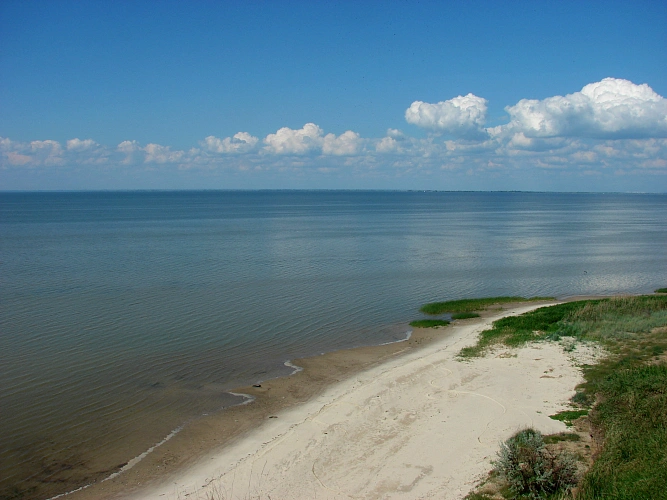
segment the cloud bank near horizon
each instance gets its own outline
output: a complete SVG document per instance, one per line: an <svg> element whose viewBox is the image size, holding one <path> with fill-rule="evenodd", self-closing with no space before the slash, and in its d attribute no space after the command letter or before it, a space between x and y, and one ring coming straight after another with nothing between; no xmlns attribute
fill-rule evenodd
<svg viewBox="0 0 667 500"><path fill-rule="evenodd" d="M64 144L52 140L14 141L9 138L0 138L0 169L59 169L132 168L225 169L260 172L270 170L283 172L308 169L324 172L336 171L351 174L375 173L395 176L454 171L473 173L522 169L565 170L582 174L621 173L667 174L667 100L645 84L638 85L626 80L606 78L585 86L578 92L539 100L525 99L505 108L509 118L508 124L486 128L487 99L470 94L435 103L414 101L405 112L406 123L427 130L427 137L412 137L398 129L389 129L383 138L364 138L350 129L339 135L325 133L316 123L306 123L299 129L283 127L261 139L243 130L230 137L220 138L210 135L189 150L174 150L170 146L151 143L142 145L130 139L112 147L102 145L91 139L72 138Z"/></svg>

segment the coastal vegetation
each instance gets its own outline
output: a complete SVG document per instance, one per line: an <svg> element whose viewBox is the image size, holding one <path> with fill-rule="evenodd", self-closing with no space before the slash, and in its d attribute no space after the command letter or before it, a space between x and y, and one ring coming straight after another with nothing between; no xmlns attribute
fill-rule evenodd
<svg viewBox="0 0 667 500"><path fill-rule="evenodd" d="M659 354L667 348L667 344L660 339L665 336L651 334L652 329L667 324L667 296L650 295L644 296L578 301L543 307L522 315L505 317L494 322L491 329L481 332L476 345L463 349L459 355L463 358L481 356L490 346L499 345L514 347L522 345L529 341L570 339L574 342L591 341L598 341L607 349L618 351L638 348Z"/></svg>
<svg viewBox="0 0 667 500"><path fill-rule="evenodd" d="M567 452L556 453L547 448L544 438L540 432L531 428L520 431L502 443L497 460L493 463L500 478L507 482L508 488L511 495L516 498L546 498L560 492L567 492L576 486L578 472L577 457Z"/></svg>
<svg viewBox="0 0 667 500"><path fill-rule="evenodd" d="M464 299L440 302L427 303L420 308L420 311L426 314L435 315L446 313L460 313L477 311L482 310L490 306L507 303L533 301L553 300L553 297L539 297L527 298L516 296L503 296L499 297Z"/></svg>
<svg viewBox="0 0 667 500"><path fill-rule="evenodd" d="M575 410L568 410L562 411L549 417L555 420L561 421L567 425L568 427L572 426L574 421L583 416L587 415L590 411L587 409L579 409Z"/></svg>
<svg viewBox="0 0 667 500"><path fill-rule="evenodd" d="M472 312L464 312L460 313L456 313L451 316L453 320L460 320L465 319L476 318L480 316L478 313Z"/></svg>
<svg viewBox="0 0 667 500"><path fill-rule="evenodd" d="M446 320L432 319L428 319L424 320L417 320L410 322L410 326L417 328L431 328L448 325L450 322Z"/></svg>
<svg viewBox="0 0 667 500"><path fill-rule="evenodd" d="M652 364L619 370L599 383L597 395L600 402L594 407L590 417L592 426L601 442L601 450L592 466L581 482L579 500L606 499L652 499L663 498L667 489L667 364Z"/></svg>
<svg viewBox="0 0 667 500"><path fill-rule="evenodd" d="M607 355L595 364L582 366L585 381L576 388L576 395L571 399L572 409L550 416L571 426L579 420L588 420L595 450L595 460L578 482L577 487L571 492L566 480L558 490L537 491L541 478L553 476L560 467L546 462L547 468L534 467L535 477L521 479L516 475L533 467L528 458L508 469L509 441L502 445L491 477L504 481L504 487L493 493L479 491L471 493L467 498L473 500L500 498L573 498L585 500L610 499L646 499L663 498L667 487L667 322L667 296L648 295L572 302L538 309L517 317L507 317L493 323L492 328L481 333L477 345L462 350L459 356L463 360L482 355L494 346L519 346L530 341L559 341L568 350L576 349L579 344L595 342L603 347ZM543 446L563 441L578 441L575 432L542 437ZM509 439L522 441L518 434Z"/></svg>
<svg viewBox="0 0 667 500"><path fill-rule="evenodd" d="M655 293L667 293L667 288L660 288L656 290L655 289Z"/></svg>
<svg viewBox="0 0 667 500"><path fill-rule="evenodd" d="M440 319L422 319L420 320L416 320L409 323L410 326L418 328L432 328L442 326L446 326L450 324L450 320ZM451 317L452 320L459 320L479 317L479 314L475 313L470 313L466 312L464 313L460 313L452 314Z"/></svg>

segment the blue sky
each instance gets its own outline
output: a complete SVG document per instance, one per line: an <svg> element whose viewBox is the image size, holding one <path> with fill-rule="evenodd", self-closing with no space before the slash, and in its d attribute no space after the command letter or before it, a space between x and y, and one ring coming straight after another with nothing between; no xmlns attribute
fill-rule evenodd
<svg viewBox="0 0 667 500"><path fill-rule="evenodd" d="M667 8L663 2L268 2L18 1L0 2L0 189L285 188L351 188L609 191L667 191Z"/></svg>

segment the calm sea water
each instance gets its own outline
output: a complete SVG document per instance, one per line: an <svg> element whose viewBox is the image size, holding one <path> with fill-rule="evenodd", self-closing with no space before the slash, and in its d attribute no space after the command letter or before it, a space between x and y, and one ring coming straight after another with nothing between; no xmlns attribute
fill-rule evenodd
<svg viewBox="0 0 667 500"><path fill-rule="evenodd" d="M269 191L265 192L152 192L0 193L0 495L45 498L102 476L158 442L186 421L235 402L224 390L289 372L285 360L346 347L381 343L405 337L408 321L420 317L418 306L427 301L498 295L549 296L650 292L667 284L667 195L503 193Z"/></svg>

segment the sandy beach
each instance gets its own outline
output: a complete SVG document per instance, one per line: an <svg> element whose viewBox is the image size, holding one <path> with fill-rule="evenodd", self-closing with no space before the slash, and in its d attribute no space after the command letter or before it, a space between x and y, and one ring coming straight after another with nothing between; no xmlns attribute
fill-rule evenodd
<svg viewBox="0 0 667 500"><path fill-rule="evenodd" d="M304 370L294 376L265 382L262 386L238 389L257 398L252 404L234 408L190 426L130 470L113 479L75 494L71 498L131 498L136 499L195 498L246 499L253 498L296 499L463 498L489 471L499 443L520 428L532 425L546 434L567 430L564 424L548 417L565 408L581 377L571 353L554 343L541 343L514 350L503 348L467 363L454 359L460 348L474 343L479 332L500 316L523 313L545 304L513 304L506 309L486 311L481 319L461 321L444 329L415 329L410 341L382 346L354 349L296 361ZM590 355L578 348L577 356ZM220 445L212 448L211 438Z"/></svg>

